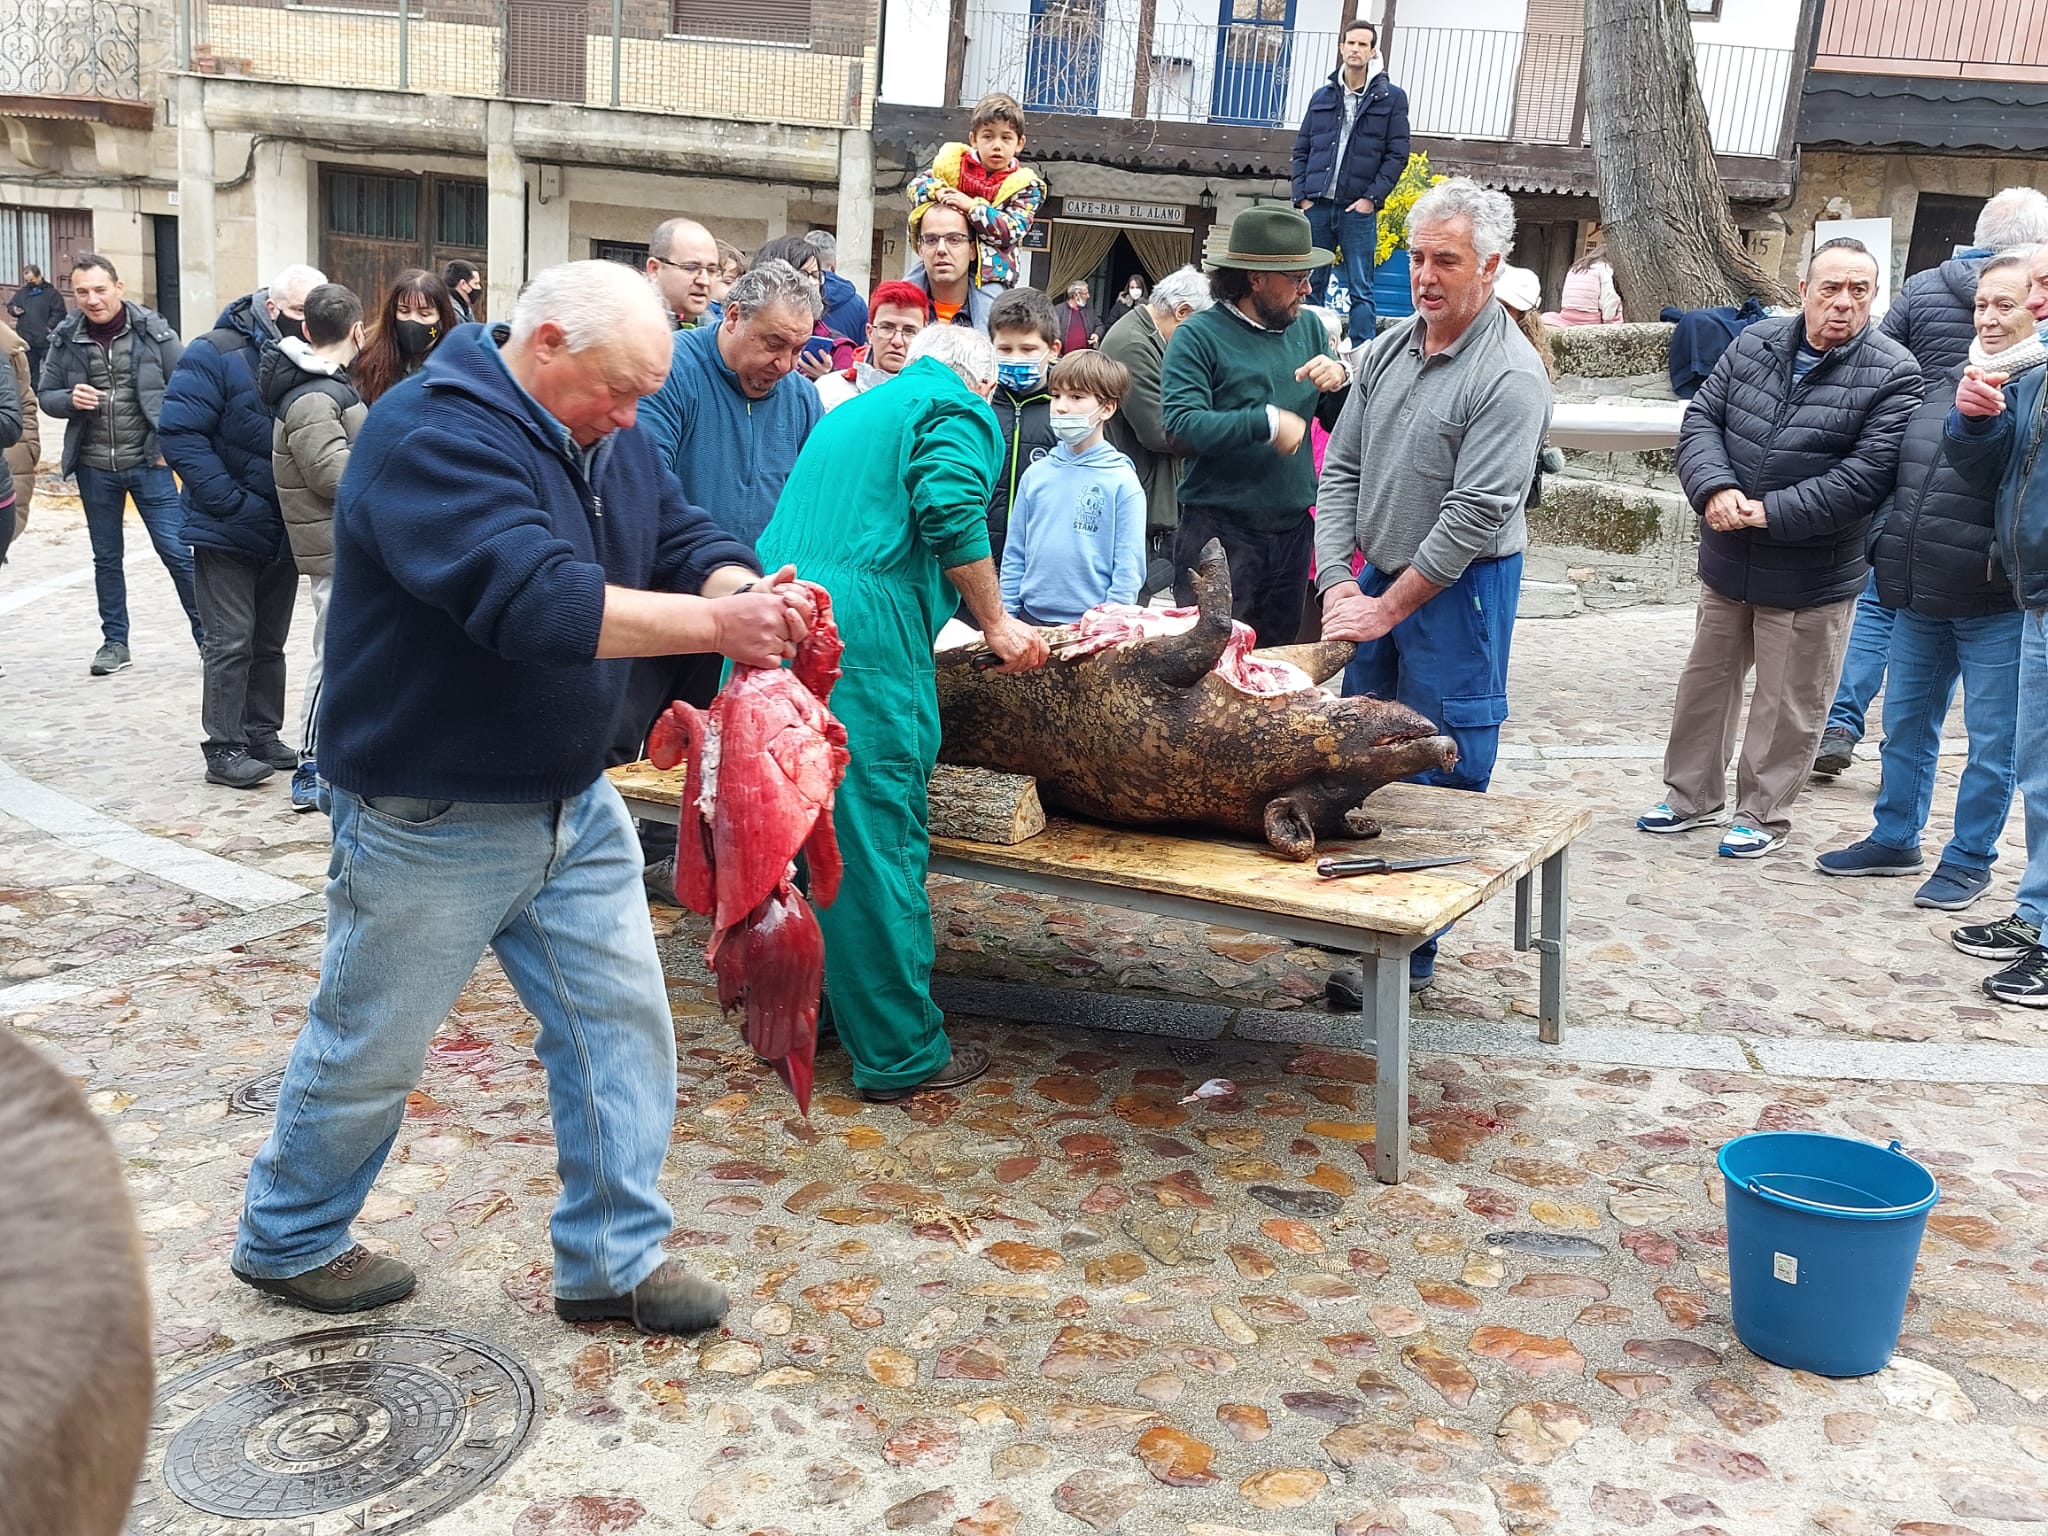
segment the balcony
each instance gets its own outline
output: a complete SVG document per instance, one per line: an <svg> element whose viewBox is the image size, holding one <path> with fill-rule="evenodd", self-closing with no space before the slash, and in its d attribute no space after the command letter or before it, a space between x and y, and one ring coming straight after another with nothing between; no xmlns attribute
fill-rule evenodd
<svg viewBox="0 0 2048 1536"><path fill-rule="evenodd" d="M863 7L852 7L843 21L815 21L803 7L737 36L684 33L706 10L692 0L653 8L639 0L396 0L325 5L182 0L181 54L194 73L288 84L555 103L705 119L831 128L862 126L871 104L875 46Z"/></svg>
<svg viewBox="0 0 2048 1536"><path fill-rule="evenodd" d="M1249 23L1221 26L1172 21L1146 28L1117 1L1050 6L1037 16L1013 9L969 8L961 100L999 89L1017 96L1028 113L1293 130L1336 59L1338 36ZM1389 37L1388 68L1409 96L1411 132L1415 137L1528 145L1585 145L1581 34L1402 26ZM1698 44L1695 61L1716 150L1725 156L1778 156L1793 65L1790 50Z"/></svg>
<svg viewBox="0 0 2048 1536"><path fill-rule="evenodd" d="M1957 0L1953 4L1929 7L1901 7L1884 0L1826 0L1813 67L1816 71L1942 79L2048 82L2048 9L2030 0Z"/></svg>
<svg viewBox="0 0 2048 1536"><path fill-rule="evenodd" d="M153 93L145 86L145 60L151 44L153 12L130 0L0 0L0 106L12 115L81 118L146 128L154 121Z"/></svg>

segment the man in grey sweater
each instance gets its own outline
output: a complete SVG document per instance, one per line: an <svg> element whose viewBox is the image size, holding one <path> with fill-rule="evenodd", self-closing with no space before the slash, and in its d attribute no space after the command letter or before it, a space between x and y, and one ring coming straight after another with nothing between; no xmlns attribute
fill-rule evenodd
<svg viewBox="0 0 2048 1536"><path fill-rule="evenodd" d="M1419 781L1469 791L1487 789L1507 713L1506 678L1526 538L1525 511L1551 409L1551 387L1539 357L1493 298L1494 280L1513 241L1515 214L1507 196L1457 177L1418 198L1408 218L1415 319L1380 336L1365 353L1327 450L1318 490L1317 585L1323 604L1323 637L1359 641L1344 692L1398 700L1437 722L1458 747L1458 762ZM1434 980L1434 938L1410 956L1411 991ZM1356 970L1331 977L1329 996L1334 1006L1360 1006ZM1365 560L1354 578L1353 555Z"/></svg>

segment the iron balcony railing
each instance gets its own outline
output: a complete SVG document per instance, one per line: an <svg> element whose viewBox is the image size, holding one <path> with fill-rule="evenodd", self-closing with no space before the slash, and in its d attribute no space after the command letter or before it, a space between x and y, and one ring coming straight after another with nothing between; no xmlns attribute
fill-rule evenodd
<svg viewBox="0 0 2048 1536"><path fill-rule="evenodd" d="M138 103L149 98L144 84L144 56L154 12L128 0L0 0L0 95L81 98Z"/></svg>
<svg viewBox="0 0 2048 1536"><path fill-rule="evenodd" d="M1029 112L1290 129L1299 123L1311 96L1335 68L1338 36L1260 24L1210 25L1171 21L1143 28L1133 0L1072 0L1034 15L1015 9L969 8L961 96L967 102L992 89L1011 92ZM1409 97L1411 132L1420 136L1544 144L1585 143L1581 34L1402 26L1389 37L1387 68ZM1790 51L1699 43L1694 52L1716 150L1735 156L1779 153L1786 91L1792 78Z"/></svg>
<svg viewBox="0 0 2048 1536"><path fill-rule="evenodd" d="M863 125L871 108L876 53L872 36L853 26L746 27L745 36L701 35L685 30L692 15L717 15L708 9L628 7L624 0L509 5L500 0L324 0L286 5L277 0L180 0L179 60L196 73L306 85L538 101L735 121L838 127Z"/></svg>

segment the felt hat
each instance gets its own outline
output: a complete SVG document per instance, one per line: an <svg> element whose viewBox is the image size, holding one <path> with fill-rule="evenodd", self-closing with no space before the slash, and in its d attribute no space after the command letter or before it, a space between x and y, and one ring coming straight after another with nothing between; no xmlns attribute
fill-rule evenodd
<svg viewBox="0 0 2048 1536"><path fill-rule="evenodd" d="M1523 312L1537 309L1541 301L1541 283L1537 274L1529 268L1503 264L1496 273L1494 293L1496 298L1513 310Z"/></svg>
<svg viewBox="0 0 2048 1536"><path fill-rule="evenodd" d="M1334 261L1334 252L1314 246L1308 218L1294 207L1256 206L1239 213L1230 224L1226 238L1219 242L1212 237L1204 259L1204 269L1232 268L1256 271L1295 271L1326 266Z"/></svg>

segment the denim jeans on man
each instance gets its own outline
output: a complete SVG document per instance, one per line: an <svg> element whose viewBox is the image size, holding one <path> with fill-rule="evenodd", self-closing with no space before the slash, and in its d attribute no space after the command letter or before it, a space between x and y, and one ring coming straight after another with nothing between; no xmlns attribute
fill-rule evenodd
<svg viewBox="0 0 2048 1536"><path fill-rule="evenodd" d="M350 1227L401 1129L408 1095L420 1076L428 1044L488 946L540 1026L535 1050L545 1070L562 1190L551 1221L556 1297L586 1299L627 1294L658 1267L672 1216L657 1186L671 1135L676 1088L674 1031L641 885L641 858L624 803L605 779L569 801L497 804L392 798L365 801L339 788L327 789L333 832L320 982L285 1074L273 1131L252 1167L232 1266L243 1274L284 1279L321 1266L350 1249Z"/></svg>
<svg viewBox="0 0 2048 1536"><path fill-rule="evenodd" d="M1487 790L1497 758L1500 727L1508 716L1507 677L1524 557L1520 554L1472 562L1454 584L1440 592L1381 639L1360 644L1344 675L1343 693L1399 701L1433 721L1457 745L1458 761L1452 768L1416 774L1413 782L1475 792ZM1358 580L1363 594L1380 597L1397 579L1367 563ZM1435 936L1416 949L1410 974L1427 974L1434 963Z"/></svg>
<svg viewBox="0 0 2048 1536"><path fill-rule="evenodd" d="M1314 243L1322 248L1339 250L1350 305L1347 334L1353 342L1371 341L1376 333L1376 314L1372 286L1377 260L1378 228L1377 213L1357 213L1329 198L1317 198L1306 211ZM1312 301L1319 306L1326 300L1331 267L1317 268L1312 275Z"/></svg>
<svg viewBox="0 0 2048 1536"><path fill-rule="evenodd" d="M1895 611L1883 714L1882 778L1874 812L1873 839L1883 847L1917 852L1930 809L1938 767L1941 731L1960 678L1969 748L1955 804L1953 835L1940 861L1980 872L1992 866L2015 788L2015 738L2019 704L2021 614L2017 612L1962 619L1934 619L1902 608Z"/></svg>
<svg viewBox="0 0 2048 1536"><path fill-rule="evenodd" d="M2016 754L2020 792L2024 801L2027 862L2018 887L2017 912L2023 921L2048 928L2048 610L2034 609L2022 614Z"/></svg>
<svg viewBox="0 0 2048 1536"><path fill-rule="evenodd" d="M1895 612L1878 601L1874 572L1858 599L1840 681L1826 721L1825 730L1845 730L1854 741L1861 741L1866 733L1866 712L1885 682L1887 658L1891 644Z"/></svg>
<svg viewBox="0 0 2048 1536"><path fill-rule="evenodd" d="M80 463L75 472L93 555L95 588L104 641L126 645L130 634L124 568L123 513L131 496L158 555L171 577L197 643L203 635L196 603L191 549L181 541L183 512L173 474L166 465L142 466L124 470L104 470Z"/></svg>

